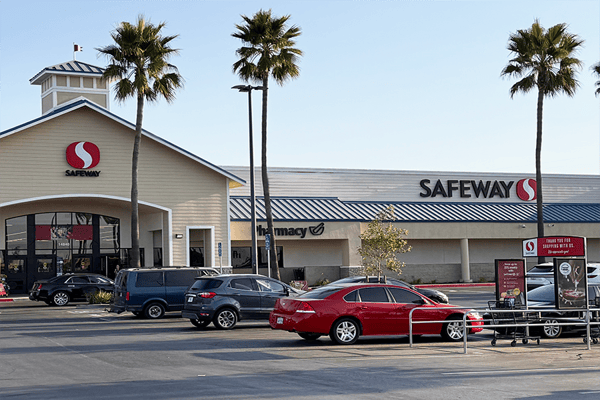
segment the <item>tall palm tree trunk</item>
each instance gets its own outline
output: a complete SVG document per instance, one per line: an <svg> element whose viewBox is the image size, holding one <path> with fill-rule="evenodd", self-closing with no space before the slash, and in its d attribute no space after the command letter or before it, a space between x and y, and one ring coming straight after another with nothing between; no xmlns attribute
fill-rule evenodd
<svg viewBox="0 0 600 400"><path fill-rule="evenodd" d="M544 92L541 87L538 92L537 111L537 124L536 147L536 174L537 196L536 204L537 212L537 237L544 237L544 228L543 205L542 177L541 170L541 160L542 138L543 101L544 97ZM541 263L545 262L545 257L539 257L538 262Z"/></svg>
<svg viewBox="0 0 600 400"><path fill-rule="evenodd" d="M144 99L142 94L138 94L137 99L136 133L134 141L134 146L132 158L132 175L131 198L131 207L132 211L131 216L131 267L136 268L141 267L139 238L140 234L139 229L139 211L138 188L138 164L141 140L143 113Z"/></svg>
<svg viewBox="0 0 600 400"><path fill-rule="evenodd" d="M280 280L280 275L277 260L275 237L274 232L273 221L270 197L270 193L267 166L267 122L268 88L268 76L263 78L262 103L262 137L261 172L263 187L263 191L267 224L267 231L270 236L270 252L269 257L271 268L274 270L276 279Z"/></svg>

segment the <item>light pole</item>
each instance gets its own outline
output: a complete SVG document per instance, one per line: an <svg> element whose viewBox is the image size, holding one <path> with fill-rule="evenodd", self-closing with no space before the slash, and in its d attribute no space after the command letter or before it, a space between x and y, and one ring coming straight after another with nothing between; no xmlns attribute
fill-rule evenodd
<svg viewBox="0 0 600 400"><path fill-rule="evenodd" d="M241 85L237 85L231 88L236 89L240 92L248 92L249 123L249 140L250 162L250 174L251 196L251 221L252 253L251 257L252 261L252 271L258 275L258 262L256 228L256 202L255 193L254 160L253 142L252 117L252 107L251 94L252 90L264 90L262 86Z"/></svg>

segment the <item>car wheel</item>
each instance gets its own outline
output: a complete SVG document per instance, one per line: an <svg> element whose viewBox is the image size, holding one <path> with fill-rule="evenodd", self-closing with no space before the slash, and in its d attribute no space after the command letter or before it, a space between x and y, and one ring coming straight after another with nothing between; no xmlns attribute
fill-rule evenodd
<svg viewBox="0 0 600 400"><path fill-rule="evenodd" d="M545 338L557 338L561 336L562 330L562 326L558 325L559 321L555 319L547 319L544 321L544 325L542 329L542 333Z"/></svg>
<svg viewBox="0 0 600 400"><path fill-rule="evenodd" d="M68 304L70 300L70 298L69 294L63 291L60 291L55 293L52 297L52 302L57 306L64 306Z"/></svg>
<svg viewBox="0 0 600 400"><path fill-rule="evenodd" d="M330 336L333 341L338 344L347 345L354 344L358 339L360 333L360 329L358 323L353 320L348 318L344 318L336 322L331 329Z"/></svg>
<svg viewBox="0 0 600 400"><path fill-rule="evenodd" d="M313 341L318 339L323 335L316 333L308 333L302 332L297 334L304 339L308 341Z"/></svg>
<svg viewBox="0 0 600 400"><path fill-rule="evenodd" d="M214 324L217 329L225 330L232 329L236 325L237 321L237 315L235 311L231 309L227 308L221 310L214 316L213 321Z"/></svg>
<svg viewBox="0 0 600 400"><path fill-rule="evenodd" d="M457 315L453 315L448 318L451 321L443 324L441 335L445 340L450 341L459 341L463 340L464 336L463 325L461 316Z"/></svg>
<svg viewBox="0 0 600 400"><path fill-rule="evenodd" d="M190 321L195 327L199 328L203 328L207 326L210 322L211 321L195 319L190 319Z"/></svg>
<svg viewBox="0 0 600 400"><path fill-rule="evenodd" d="M145 308L144 313L147 318L152 319L158 319L163 317L165 313L165 308L162 304L158 303L151 303Z"/></svg>

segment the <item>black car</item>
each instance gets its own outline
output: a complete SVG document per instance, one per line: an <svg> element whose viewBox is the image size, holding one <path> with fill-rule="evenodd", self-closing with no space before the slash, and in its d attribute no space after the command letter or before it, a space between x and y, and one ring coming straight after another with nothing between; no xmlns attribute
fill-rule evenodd
<svg viewBox="0 0 600 400"><path fill-rule="evenodd" d="M380 280L380 283L386 283L408 288L421 294L438 303L448 304L449 300L446 294L440 291L434 289L418 288L403 281L393 278L370 276L354 276L350 277L344 278L333 282L330 284L347 283L361 283L365 282L372 283L376 283Z"/></svg>
<svg viewBox="0 0 600 400"><path fill-rule="evenodd" d="M210 277L202 277L196 278L195 283L185 292L185 301L181 317L190 319L191 323L198 328L205 327L212 322L217 329L232 329L240 319L253 319L268 320L270 313L273 309L276 301L282 297L295 297L303 292L277 280L260 275L248 274L233 274Z"/></svg>
<svg viewBox="0 0 600 400"><path fill-rule="evenodd" d="M86 296L91 295L100 291L113 292L114 288L114 283L111 279L99 274L90 274L79 273L75 274L66 274L58 276L45 280L35 281L29 293L29 299L36 301L43 301L50 305L63 306L67 305L70 301L86 300Z"/></svg>
<svg viewBox="0 0 600 400"><path fill-rule="evenodd" d="M574 331L585 330L587 326L581 325L557 325L560 323L567 323L570 321L577 323L585 322L585 316L581 311L558 310L547 312L540 312L539 319L536 323L543 323L544 327L534 329L535 332L539 332L543 337L550 338L559 338L564 331ZM532 290L527 293L528 309L547 309L555 307L555 288L553 284L549 284ZM600 284L588 284L588 300L591 304L595 304L597 298L600 298Z"/></svg>

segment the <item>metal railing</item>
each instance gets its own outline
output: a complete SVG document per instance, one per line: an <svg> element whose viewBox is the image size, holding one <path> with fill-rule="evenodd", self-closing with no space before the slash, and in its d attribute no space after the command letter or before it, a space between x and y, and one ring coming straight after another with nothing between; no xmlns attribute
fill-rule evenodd
<svg viewBox="0 0 600 400"><path fill-rule="evenodd" d="M423 312L437 310L465 310L462 316L463 342L463 353L467 355L468 330L475 328L481 328L485 329L496 328L524 328L527 333L530 327L543 327L548 324L542 323L531 323L526 317L521 321L516 321L512 323L504 323L500 324L490 323L486 323L490 319L472 320L468 320L468 314L475 313L482 315L488 313L501 314L505 313L514 315L516 313L525 315L532 314L538 314L537 320L549 319L551 317L542 317L543 313L551 314L559 311L555 308L541 309L476 309L469 307L451 306L453 307L437 307L413 308L409 314L409 342L411 349L413 346L413 324L445 324L451 322L457 322L461 320L441 320L413 321L413 315L414 311ZM572 317L563 317L551 316L552 319L558 321L564 320L570 322L560 322L551 324L554 326L586 326L586 335L583 340L587 345L587 349L591 350L591 326L600 326L600 318L596 318L593 322L590 316L595 312L600 316L600 308L594 308L588 308L561 310L561 312L575 312L582 313L584 320ZM473 322L481 322L483 325L473 325Z"/></svg>

